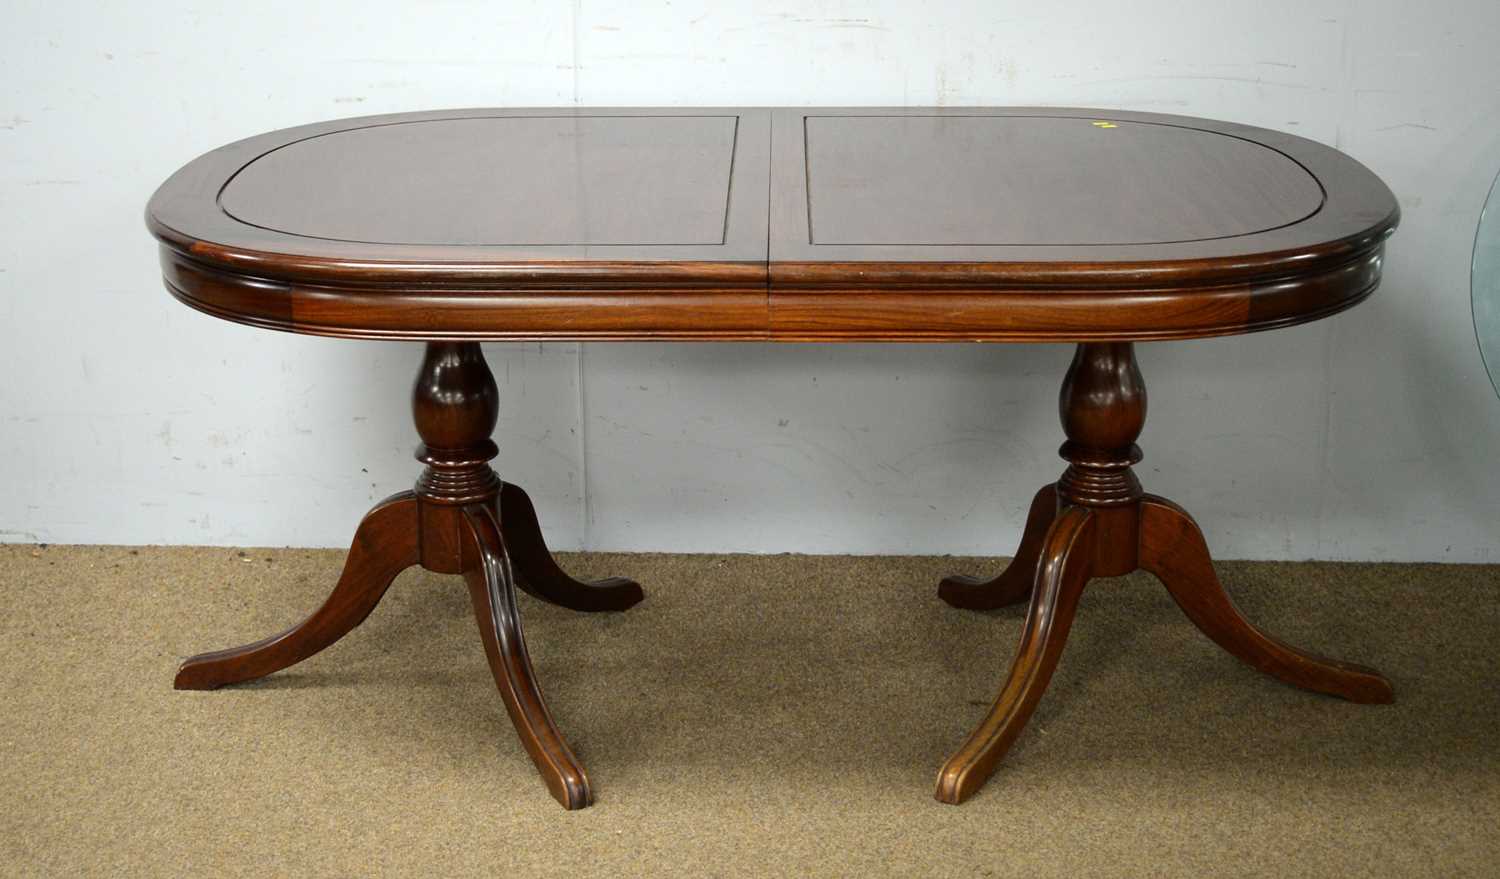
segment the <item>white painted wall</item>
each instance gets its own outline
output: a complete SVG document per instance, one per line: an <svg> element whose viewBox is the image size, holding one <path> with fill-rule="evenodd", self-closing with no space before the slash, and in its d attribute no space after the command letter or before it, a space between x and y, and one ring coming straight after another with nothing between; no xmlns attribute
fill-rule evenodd
<svg viewBox="0 0 1500 879"><path fill-rule="evenodd" d="M1152 392L1142 479L1195 511L1219 557L1495 561L1500 553L1500 405L1484 377L1470 323L1467 274L1473 231L1500 153L1500 5L1491 0L1432 2L838 3L375 2L97 3L8 1L0 15L0 538L4 541L344 545L365 507L415 478L406 391L420 352L414 344L324 341L253 330L195 314L166 296L140 215L155 184L194 155L241 136L330 117L455 106L591 104L1066 104L1208 115L1300 133L1351 152L1390 183L1405 209L1378 297L1343 316L1297 329L1232 339L1142 345L1139 355ZM635 550L899 553L1010 553L1033 490L1059 473L1055 391L1070 354L1064 346L806 346L674 344L487 345L504 393L499 469L532 491L555 546Z"/></svg>

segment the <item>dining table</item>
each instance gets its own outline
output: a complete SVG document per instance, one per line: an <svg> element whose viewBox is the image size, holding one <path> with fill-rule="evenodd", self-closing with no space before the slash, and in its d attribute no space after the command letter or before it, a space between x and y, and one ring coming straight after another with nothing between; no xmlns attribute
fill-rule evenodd
<svg viewBox="0 0 1500 879"><path fill-rule="evenodd" d="M324 603L298 624L255 643L189 657L176 672L177 689L205 690L260 678L307 659L348 634L370 614L398 573L412 566L465 578L487 660L517 735L552 795L569 810L591 804L595 788L548 708L525 645L517 591L578 612L623 612L644 598L631 579L574 580L554 560L528 493L491 467L501 394L480 343L502 341L1069 343L1077 347L1060 388L1062 473L1034 495L1013 560L994 577L949 576L936 596L956 609L981 610L1028 602L1017 651L987 715L937 772L936 798L958 804L978 791L1020 734L1049 684L1089 581L1143 570L1156 575L1191 623L1236 659L1285 683L1359 703L1390 703L1393 685L1375 670L1294 648L1257 628L1237 610L1216 573L1201 528L1181 505L1146 492L1135 472L1148 399L1134 344L1268 331L1333 316L1374 293L1400 209L1377 175L1338 149L1292 134L1228 121L1118 110L1035 107L560 108L438 110L325 121L252 136L194 158L161 185L146 209L167 290L192 309L252 327L327 337L407 341L424 346L410 398L422 468L414 486L377 504L357 526L343 570Z"/></svg>

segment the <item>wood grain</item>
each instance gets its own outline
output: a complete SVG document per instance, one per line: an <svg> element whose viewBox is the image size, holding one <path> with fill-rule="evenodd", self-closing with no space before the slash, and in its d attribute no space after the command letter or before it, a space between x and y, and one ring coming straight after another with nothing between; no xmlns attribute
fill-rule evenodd
<svg viewBox="0 0 1500 879"><path fill-rule="evenodd" d="M1357 701L1390 701L1392 687L1378 672L1293 649L1258 631L1236 611L1214 574L1202 533L1181 508L1145 494L1134 473L1147 397L1131 343L1266 330L1325 317L1364 300L1380 283L1384 243L1400 217L1393 195L1371 171L1334 149L1291 135L1224 122L1154 114L1048 108L850 109L565 109L441 111L329 122L261 135L215 150L182 168L157 191L146 211L170 292L208 314L255 326L329 336L426 340L428 348L411 398L425 469L414 490L373 511L359 530L343 577L322 609L280 636L185 662L177 686L202 689L267 674L312 655L358 625L403 566L466 575L485 652L518 735L552 793L568 809L591 803L592 787L545 706L526 652L515 589L579 611L620 610L642 600L639 586L622 578L590 584L566 576L548 553L530 498L492 471L498 393L477 341L487 339L1078 341L1060 397L1067 471L1035 496L1017 560L997 579L949 578L939 594L956 607L989 608L1031 597L1021 648L991 712L940 772L937 798L956 803L977 791L1018 736L1047 686L1087 580L1147 569L1159 575L1192 622L1239 659L1284 681Z"/></svg>
<svg viewBox="0 0 1500 879"><path fill-rule="evenodd" d="M520 623L514 579L500 528L493 509L483 503L463 507L463 570L469 590L481 640L497 686L517 735L553 797L567 810L583 809L593 802L593 789L583 768L558 729L537 684Z"/></svg>
<svg viewBox="0 0 1500 879"><path fill-rule="evenodd" d="M1026 601L1030 596L1044 541L1051 525L1058 515L1059 503L1055 484L1048 484L1036 493L1029 509L1019 546L1012 560L1002 572L990 580L964 575L951 575L940 582L938 594L941 599L952 607L975 610L992 610Z"/></svg>
<svg viewBox="0 0 1500 879"><path fill-rule="evenodd" d="M1241 615L1218 580L1200 527L1178 504L1148 494L1141 502L1141 534L1140 567L1158 576L1188 618L1207 636L1248 666L1292 685L1359 703L1382 704L1394 701L1394 690L1389 680L1370 667L1332 659L1294 648L1260 631Z"/></svg>
<svg viewBox="0 0 1500 879"><path fill-rule="evenodd" d="M372 611L400 570L418 564L433 572L465 575L487 661L519 738L553 796L567 809L584 808L593 801L592 786L547 709L526 648L515 592L518 587L554 604L589 612L623 610L641 601L644 593L636 583L619 577L587 584L567 576L548 551L529 497L516 485L503 485L488 463L499 452L491 437L498 418L498 389L478 343L436 342L428 344L411 393L414 424L422 441L415 456L426 465L413 490L393 496L372 509L359 526L342 575L324 604L304 621L282 633L245 646L193 656L180 665L175 684L178 689L208 689L262 677L313 656L356 628Z"/></svg>
<svg viewBox="0 0 1500 879"><path fill-rule="evenodd" d="M1215 574L1205 539L1192 518L1173 502L1145 494L1131 467L1142 458L1136 443L1146 415L1146 387L1129 343L1079 344L1059 394L1059 414L1067 440L1059 451L1069 465L1056 485L1044 487L1034 499L1017 559L1002 575L986 583L969 577L951 577L940 585L939 596L957 608L988 609L1015 602L1029 591L1030 602L1018 652L990 712L939 771L936 799L956 805L978 791L1019 736L1043 694L1062 653L1081 594L1091 578L1123 576L1137 570L1149 570L1163 582L1187 617L1216 643L1248 665L1293 685L1363 703L1390 702L1394 698L1392 684L1375 670L1296 649L1259 631L1239 613ZM1034 578L1028 591L1021 579L1030 572Z"/></svg>
<svg viewBox="0 0 1500 879"><path fill-rule="evenodd" d="M620 576L591 581L577 580L562 570L546 546L541 526L529 495L518 485L504 482L497 500L499 519L518 587L540 600L580 612L608 612L628 609L644 599L644 591L635 581Z"/></svg>
<svg viewBox="0 0 1500 879"><path fill-rule="evenodd" d="M368 123L290 143L260 156L236 173L218 196L222 212L243 223L300 237L388 245L520 247L531 246L716 246L725 244L738 115L605 115L497 116Z"/></svg>
<svg viewBox="0 0 1500 879"><path fill-rule="evenodd" d="M206 690L257 679L294 665L325 649L359 626L373 611L398 573L420 562L417 541L417 498L409 491L389 497L370 510L357 529L340 578L322 605L303 621L280 633L243 646L191 656L180 664L173 686L181 690Z"/></svg>
<svg viewBox="0 0 1500 879"><path fill-rule="evenodd" d="M1016 658L990 712L940 770L935 798L949 804L961 803L980 788L1024 728L1045 691L1061 656L1082 592L1092 573L1092 542L1094 538L1094 514L1087 508L1075 506L1065 509L1049 527L1041 548L1041 556Z"/></svg>
<svg viewBox="0 0 1500 879"><path fill-rule="evenodd" d="M1048 246L1160 244L1250 235L1303 221L1322 208L1324 195L1316 179L1283 152L1249 140L1196 127L1075 115L914 114L908 115L804 115L801 132L805 150L810 243L815 246Z"/></svg>
<svg viewBox="0 0 1500 879"><path fill-rule="evenodd" d="M214 151L185 166L159 189L148 207L148 225L160 241L166 286L183 302L215 316L266 328L353 338L568 340L1021 341L1118 341L1201 337L1270 329L1324 317L1363 300L1379 284L1384 242L1400 217L1393 195L1376 176L1343 153L1300 137L1231 123L1156 114L1051 108L549 109L444 111L336 121L259 135Z"/></svg>

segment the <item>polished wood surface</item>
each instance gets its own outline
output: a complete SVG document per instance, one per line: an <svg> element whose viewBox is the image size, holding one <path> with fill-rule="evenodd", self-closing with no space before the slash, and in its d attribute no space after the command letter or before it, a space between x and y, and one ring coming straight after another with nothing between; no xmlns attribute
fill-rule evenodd
<svg viewBox="0 0 1500 879"><path fill-rule="evenodd" d="M992 710L939 772L936 799L956 805L979 789L1025 726L1046 689L1062 653L1083 587L1093 574L1091 548L1096 539L1097 521L1085 507L1070 507L1052 523L1043 541L1032 594L1016 657Z"/></svg>
<svg viewBox="0 0 1500 879"><path fill-rule="evenodd" d="M1318 319L1360 302L1379 285L1385 241L1400 217L1393 195L1373 173L1340 152L1297 136L1230 123L1145 113L1047 108L619 109L447 110L335 121L259 135L201 156L165 182L147 207L169 291L194 308L239 323L309 334L427 341L411 400L425 467L414 488L375 507L358 529L343 574L325 604L299 625L263 641L186 660L176 686L200 690L263 676L310 657L359 625L406 566L465 576L488 663L521 743L553 796L570 810L593 802L592 785L544 702L522 635L515 590L579 611L619 611L642 601L641 587L620 577L591 583L571 579L550 556L530 497L491 469L499 396L478 339L1070 341L1080 343L1059 395L1067 469L1033 498L1017 558L996 578L948 577L938 594L953 607L984 610L1030 599L1019 650L991 711L939 772L937 798L954 804L977 792L1017 738L1048 686L1088 580L1151 570L1194 624L1242 662L1291 684L1359 702L1390 702L1392 686L1375 671L1297 650L1257 630L1235 608L1215 575L1202 533L1183 509L1145 493L1133 471L1148 401L1132 342L1253 332Z"/></svg>
<svg viewBox="0 0 1500 879"><path fill-rule="evenodd" d="M218 196L222 212L243 223L295 236L386 245L435 245L447 247L724 245L738 116L572 116L478 117L369 124L300 140L262 155L240 170Z"/></svg>
<svg viewBox="0 0 1500 879"><path fill-rule="evenodd" d="M1219 120L1126 111L1029 108L824 108L774 111L771 242L772 282L825 278L849 263L886 264L876 283L899 271L975 286L987 281L1128 290L1147 281L1187 288L1204 279L1244 281L1312 259L1346 259L1386 236L1400 215L1394 197L1374 173L1336 149L1294 135ZM902 178L917 177L923 192L905 182L872 176L901 162L870 128L880 128L911 148ZM956 201L957 217L943 219L947 203ZM944 224L940 234L922 228L928 223Z"/></svg>
<svg viewBox="0 0 1500 879"><path fill-rule="evenodd" d="M295 332L367 338L455 339L1136 340L1209 336L1286 326L1328 315L1362 300L1379 282L1383 243L1400 214L1391 193L1370 171L1338 151L1296 136L1231 123L1156 114L1047 108L611 109L441 111L335 121L260 135L208 153L170 178L150 201L148 223L161 242L165 283L183 302L226 319Z"/></svg>
<svg viewBox="0 0 1500 879"><path fill-rule="evenodd" d="M493 508L482 503L463 506L461 568L468 584L479 633L492 673L517 735L553 797L568 810L583 808L594 802L592 788L584 770L559 731L543 699L534 674L520 624L513 577L505 545Z"/></svg>
<svg viewBox="0 0 1500 879"><path fill-rule="evenodd" d="M953 575L944 579L939 586L939 597L952 607L976 610L992 610L1026 601L1030 595L1046 536L1059 511L1059 503L1055 485L1047 485L1037 492L1029 509L1020 543L1013 558L1002 572L989 580L965 575Z"/></svg>
<svg viewBox="0 0 1500 879"><path fill-rule="evenodd" d="M393 496L372 509L359 526L342 576L324 605L302 622L281 634L241 647L193 656L181 664L174 685L179 689L209 689L262 677L308 658L350 632L370 614L397 574L411 565L466 577L485 654L517 735L552 795L567 809L583 808L593 802L593 789L544 702L527 650L516 600L518 587L547 602L582 611L622 611L644 598L639 585L620 577L591 583L567 577L547 550L531 500L519 486L503 483L488 463L498 452L490 437L499 414L496 382L477 343L433 343L428 345L411 395L414 418L422 442L416 456L427 465L413 490Z"/></svg>
<svg viewBox="0 0 1500 879"><path fill-rule="evenodd" d="M1390 703L1394 697L1393 686L1373 668L1331 659L1293 648L1256 629L1241 615L1217 580L1201 530L1186 510L1163 498L1145 495L1140 506L1140 567L1154 574L1165 585L1180 608L1198 628L1227 651L1251 667L1296 686L1361 703Z"/></svg>
<svg viewBox="0 0 1500 879"><path fill-rule="evenodd" d="M417 501L410 491L391 496L369 511L357 529L341 577L321 607L303 621L281 633L244 646L196 655L182 662L173 682L176 689L206 690L263 677L307 659L345 636L369 616L399 572L420 562L417 543Z"/></svg>
<svg viewBox="0 0 1500 879"><path fill-rule="evenodd" d="M811 245L929 247L1154 245L1252 235L1303 221L1322 208L1323 194L1316 178L1282 152L1255 142L1207 130L1160 123L1096 119L1085 116L951 115L807 115L802 118Z"/></svg>
<svg viewBox="0 0 1500 879"><path fill-rule="evenodd" d="M1060 393L1060 409L1066 440L1059 452L1069 464L1057 485L1044 487L1034 500L1018 556L1001 576L987 582L969 578L949 578L940 585L939 597L956 607L979 610L1014 603L1026 594L1018 578L1031 574L1030 601L1017 655L990 712L939 771L936 798L955 805L977 792L1021 733L1059 661L1082 593L1090 578L1120 576L1141 569L1156 574L1192 623L1228 652L1251 667L1296 686L1361 703L1390 703L1395 696L1391 683L1372 668L1325 658L1293 648L1258 630L1237 611L1214 571L1207 545L1198 526L1184 510L1165 499L1145 494L1130 467L1142 457L1135 441L1143 427L1146 408L1145 386L1130 344L1080 344Z"/></svg>
<svg viewBox="0 0 1500 879"><path fill-rule="evenodd" d="M1393 195L1375 175L1339 151L1293 135L1231 123L1170 115L1062 108L778 109L774 115L770 256L770 338L792 340L1147 340L1214 336L1287 326L1335 313L1368 297L1379 281L1384 241L1400 217ZM898 163L899 144L946 153L947 161L912 158L903 176L920 179L923 195L902 180L879 180L876 169ZM946 226L940 235L919 230L905 212ZM1086 156L1092 165L1069 168L1059 158ZM1222 177L1227 165L1251 156L1256 159ZM865 140L876 128L888 131L888 142ZM843 168L856 152L877 157ZM952 201L958 224L940 219ZM971 193L977 190L992 203L987 213ZM1323 192L1314 206L1308 178ZM1199 198L1207 191L1219 196L1216 204ZM1311 214L1276 225L1311 207Z"/></svg>
<svg viewBox="0 0 1500 879"><path fill-rule="evenodd" d="M569 576L558 565L545 544L541 526L529 496L518 485L503 483L498 500L500 516L507 539L507 545L517 586L534 597L552 604L582 612L604 612L625 610L643 600L644 592L638 584L628 578L614 577L593 581L579 581Z"/></svg>

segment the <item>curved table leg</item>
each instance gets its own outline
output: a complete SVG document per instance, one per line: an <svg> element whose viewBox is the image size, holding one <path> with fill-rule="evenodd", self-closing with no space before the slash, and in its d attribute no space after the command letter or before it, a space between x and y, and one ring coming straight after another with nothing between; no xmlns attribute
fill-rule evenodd
<svg viewBox="0 0 1500 879"><path fill-rule="evenodd" d="M1086 507L1067 507L1050 526L1042 543L1032 596L1016 657L1006 681L987 717L945 764L938 776L936 798L944 803L959 804L982 786L1024 727L1048 685L1066 641L1080 596L1092 572L1093 515Z"/></svg>
<svg viewBox="0 0 1500 879"><path fill-rule="evenodd" d="M573 579L560 568L546 546L533 504L523 489L513 484L504 483L499 494L499 526L509 552L519 588L538 599L576 611L592 612L625 610L645 598L641 586L628 578L614 577L589 582Z"/></svg>
<svg viewBox="0 0 1500 879"><path fill-rule="evenodd" d="M330 646L365 620L380 600L398 573L420 561L417 543L417 500L412 492L402 492L381 502L364 517L355 535L339 581L321 607L298 624L281 633L244 646L197 655L183 661L173 682L176 689L203 690L259 678L293 665Z"/></svg>
<svg viewBox="0 0 1500 879"><path fill-rule="evenodd" d="M1249 666L1292 685L1362 703L1391 703L1394 695L1391 683L1374 669L1330 659L1293 648L1258 630L1238 612L1215 574L1206 543L1197 524L1185 510L1164 498L1148 495L1140 501L1140 566L1160 579L1188 618L1216 643Z"/></svg>
<svg viewBox="0 0 1500 879"><path fill-rule="evenodd" d="M495 681L520 739L553 796L568 810L586 807L594 800L587 776L554 723L536 683L517 610L512 565L502 533L491 506L473 503L463 509L462 561L480 633Z"/></svg>
<svg viewBox="0 0 1500 879"><path fill-rule="evenodd" d="M1043 541L1050 526L1059 513L1055 484L1049 484L1037 492L1030 507L1019 546L1012 560L1000 574L989 580L963 575L949 576L941 581L938 592L940 598L955 609L991 610L1025 601L1031 592Z"/></svg>

